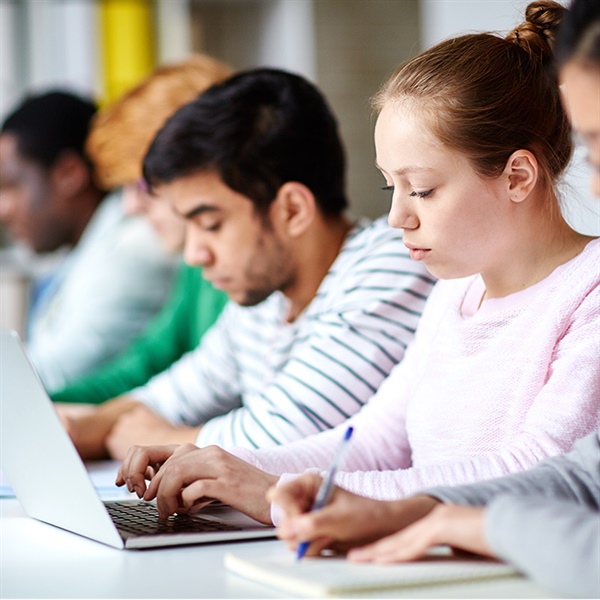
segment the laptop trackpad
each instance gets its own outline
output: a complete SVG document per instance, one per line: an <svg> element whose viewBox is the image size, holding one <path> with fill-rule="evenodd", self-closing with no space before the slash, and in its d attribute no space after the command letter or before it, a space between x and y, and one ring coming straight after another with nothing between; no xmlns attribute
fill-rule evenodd
<svg viewBox="0 0 600 600"><path fill-rule="evenodd" d="M265 525L242 513L242 512L222 503L214 503L203 508L195 514L188 514L192 518L197 517L201 519L225 523L228 525L242 528L253 527L265 527Z"/></svg>

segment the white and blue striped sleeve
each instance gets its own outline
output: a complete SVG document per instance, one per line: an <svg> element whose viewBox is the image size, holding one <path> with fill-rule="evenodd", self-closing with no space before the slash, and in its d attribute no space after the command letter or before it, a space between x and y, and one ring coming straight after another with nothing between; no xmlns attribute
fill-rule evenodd
<svg viewBox="0 0 600 600"><path fill-rule="evenodd" d="M324 280L316 296L301 316L292 324L285 323L275 297L251 309L229 304L215 325L204 337L201 346L132 394L173 423L203 424L196 443L201 446L215 444L225 447L265 448L287 443L334 427L356 413L373 395L395 365L402 360L406 348L413 338L423 308L434 281L421 264L411 260L402 242L401 233L377 222L356 235L343 249Z"/></svg>
<svg viewBox="0 0 600 600"><path fill-rule="evenodd" d="M214 417L241 406L242 400L239 371L235 350L232 346L231 334L236 318L230 313L236 313L239 308L230 302L225 308L214 325L207 331L198 347L186 354L165 371L155 376L146 384L132 391L130 395L145 404L154 411L174 424L198 425Z"/></svg>
<svg viewBox="0 0 600 600"><path fill-rule="evenodd" d="M434 281L421 265L411 260L398 235L384 231L379 240L370 240L367 248L354 248L356 255L334 266L313 304L303 317L285 362L274 369L273 377L253 393L245 396L241 406L211 420L204 425L197 440L198 445L216 444L225 447L265 448L290 442L334 427L356 413L373 395L395 365L402 360L406 348L413 338L424 305ZM268 356L257 355L258 340L249 338L239 349L241 354L260 361L269 360Z"/></svg>

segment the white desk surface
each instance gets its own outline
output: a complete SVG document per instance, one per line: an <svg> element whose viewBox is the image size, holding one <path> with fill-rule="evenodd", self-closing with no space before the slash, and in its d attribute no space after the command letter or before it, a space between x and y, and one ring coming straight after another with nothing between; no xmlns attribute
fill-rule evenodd
<svg viewBox="0 0 600 600"><path fill-rule="evenodd" d="M283 543L273 540L210 545L139 551L127 551L115 549L28 518L16 499L5 498L0 501L0 598L276 598L289 597L279 591L253 583L226 572L223 566L223 554L229 550L241 555L254 556L258 553L288 552ZM414 598L549 598L548 593L524 578L508 578L477 582L437 585L391 591L377 597Z"/></svg>

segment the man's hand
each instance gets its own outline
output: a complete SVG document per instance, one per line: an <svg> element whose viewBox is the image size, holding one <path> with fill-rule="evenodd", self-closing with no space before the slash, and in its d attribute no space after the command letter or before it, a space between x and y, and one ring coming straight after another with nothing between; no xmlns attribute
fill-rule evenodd
<svg viewBox="0 0 600 600"><path fill-rule="evenodd" d="M352 550L348 555L349 561L387 563L415 560L424 556L430 548L442 544L490 557L494 556L485 539L484 532L484 508L440 504L428 514L411 525L396 533L370 545ZM409 499L397 503L408 502Z"/></svg>
<svg viewBox="0 0 600 600"><path fill-rule="evenodd" d="M110 456L118 460L123 460L126 456L129 448L135 445L156 445L194 443L201 427L174 426L142 404L138 406L120 416L106 437L105 444Z"/></svg>
<svg viewBox="0 0 600 600"><path fill-rule="evenodd" d="M79 419L88 418L95 414L96 409L96 405L89 404L67 403L54 403L54 407L63 426L72 439Z"/></svg>
<svg viewBox="0 0 600 600"><path fill-rule="evenodd" d="M106 439L112 427L122 415L135 408L140 403L127 396L122 396L99 405L77 405L58 403L54 405L59 417L81 457L85 460L103 459L108 456L105 444Z"/></svg>
<svg viewBox="0 0 600 600"><path fill-rule="evenodd" d="M73 403L54 403L53 405L62 420L67 419L76 419L94 414L98 406L93 404Z"/></svg>
<svg viewBox="0 0 600 600"><path fill-rule="evenodd" d="M293 550L303 541L311 541L307 555L316 555L326 548L337 550L342 550L361 545L388 535L424 516L438 504L437 500L428 496L418 496L398 502L383 502L356 495L336 487L328 504L318 511L310 512L322 478L315 474L305 474L284 485L270 490L267 497L284 513L277 532L279 537L285 540Z"/></svg>
<svg viewBox="0 0 600 600"><path fill-rule="evenodd" d="M161 518L166 518L171 514L193 512L212 499L217 499L238 509L262 523L271 524L270 505L266 498L266 492L279 478L256 468L216 446L201 448L188 444L177 447L171 446L135 447L130 449L119 472L116 485L126 485L146 500L157 499L157 507ZM146 479L151 479L147 488L145 483Z"/></svg>

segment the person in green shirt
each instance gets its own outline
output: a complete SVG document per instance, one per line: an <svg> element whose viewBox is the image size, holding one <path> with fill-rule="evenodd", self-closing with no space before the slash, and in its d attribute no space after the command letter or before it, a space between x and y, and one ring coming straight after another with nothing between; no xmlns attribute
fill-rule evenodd
<svg viewBox="0 0 600 600"><path fill-rule="evenodd" d="M144 155L154 136L170 115L211 85L228 77L232 71L227 66L207 56L195 55L180 63L160 66L145 80L112 105L100 112L94 120L86 144L86 149L94 165L94 176L104 189L121 189L125 211L145 214L165 248L172 253L181 253L184 241L184 223L171 209L167 201L147 192L142 183L141 168ZM205 280L198 268L187 266L182 262L169 298L160 312L137 339L123 352L92 373L71 381L63 389L49 390L52 401L64 403L99 404L145 383L195 347L203 335L215 321L227 301L227 296Z"/></svg>
<svg viewBox="0 0 600 600"><path fill-rule="evenodd" d="M89 375L75 380L63 388L51 394L51 398L56 402L97 404L121 394L147 382L151 377L167 368L185 353L196 347L201 337L215 321L227 301L226 295L204 280L199 269L182 263L178 271L176 281L167 303L138 339L112 361Z"/></svg>

